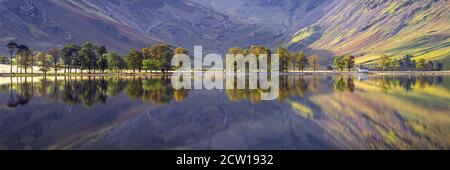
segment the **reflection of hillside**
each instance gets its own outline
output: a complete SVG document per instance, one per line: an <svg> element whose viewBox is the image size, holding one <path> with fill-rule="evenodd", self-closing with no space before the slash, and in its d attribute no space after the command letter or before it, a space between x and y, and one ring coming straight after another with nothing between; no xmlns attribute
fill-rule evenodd
<svg viewBox="0 0 450 170"><path fill-rule="evenodd" d="M450 98L450 91L440 86L435 86L439 77L418 77L413 79L405 78L395 78L379 77L364 81L354 81L355 92L346 91L342 93L338 92L325 95L318 95L310 96L307 100L312 103L304 102L292 101L292 107L318 124L337 140L338 145L350 148L359 148L382 149L396 148L403 149L448 149L450 146L450 115L448 114ZM320 117L312 118L308 115L321 113ZM341 84L341 79L337 79L337 84ZM313 108L320 105L320 110Z"/></svg>
<svg viewBox="0 0 450 170"><path fill-rule="evenodd" d="M0 112L0 129L9 129L0 133L0 147L9 149L42 148L59 149L170 149L174 148L205 149L390 149L450 149L450 118L449 111L450 90L447 77L371 77L362 81L349 77L292 76L282 78L281 83L285 98L273 101L258 101L258 91L230 90L225 93L218 90L172 90L168 78L162 77L135 77L121 78L117 77L75 78L38 80L25 79L14 81L11 85L1 85ZM5 106L12 93L12 99L17 105L16 109ZM233 99L255 101L253 102L233 102ZM19 105L19 94L22 102L26 105ZM162 105L153 103L169 103Z"/></svg>

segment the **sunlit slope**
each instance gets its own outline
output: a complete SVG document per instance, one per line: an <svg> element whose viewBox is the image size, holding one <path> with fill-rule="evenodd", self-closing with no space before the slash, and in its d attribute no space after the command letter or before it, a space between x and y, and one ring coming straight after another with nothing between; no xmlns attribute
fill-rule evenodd
<svg viewBox="0 0 450 170"><path fill-rule="evenodd" d="M316 49L329 51L337 55L352 54L358 56L357 63L366 63L376 61L380 55L388 54L386 55L400 56L409 54L429 60L440 60L448 58L450 54L450 1L440 0L441 1L425 0L391 0L387 1L379 0L368 0L354 1L349 0L345 1L334 1L327 7L323 8L324 15L313 24L299 28L299 31L292 34L286 42L292 49L305 47Z"/></svg>

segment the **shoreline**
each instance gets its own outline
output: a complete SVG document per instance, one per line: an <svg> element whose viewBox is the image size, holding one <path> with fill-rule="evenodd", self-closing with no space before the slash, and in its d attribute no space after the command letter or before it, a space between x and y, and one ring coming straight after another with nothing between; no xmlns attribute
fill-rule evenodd
<svg viewBox="0 0 450 170"><path fill-rule="evenodd" d="M279 75L450 75L450 71L373 71L366 73L353 72L349 72L327 71L315 71L317 72L309 71L300 72L294 71L296 72L280 72ZM165 76L165 75L169 76L176 72L168 72L164 73L160 72L143 72L137 73L126 72L122 73L82 73L84 74L78 73L57 73L59 74L51 73L47 73L46 76L54 77L55 76ZM34 74L29 73L25 74L26 73L13 73L12 77L44 77L43 73L32 73ZM0 77L10 77L10 73L0 73ZM230 74L230 73L219 71L219 73L226 75ZM200 71L191 71L190 74L200 73ZM250 75L257 74L257 72L251 72ZM270 72L259 72L261 73L270 74ZM245 73L242 72L238 72L237 75ZM205 71L203 71L202 74L205 74ZM185 73L187 72L182 72ZM216 73L218 72L213 72Z"/></svg>

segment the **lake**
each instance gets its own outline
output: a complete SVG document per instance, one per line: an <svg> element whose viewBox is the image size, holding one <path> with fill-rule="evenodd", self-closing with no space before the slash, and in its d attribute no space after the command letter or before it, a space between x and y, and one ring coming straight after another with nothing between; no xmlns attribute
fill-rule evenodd
<svg viewBox="0 0 450 170"><path fill-rule="evenodd" d="M450 76L412 76L349 75L341 76L286 75L280 76L279 97L275 100L261 100L261 89L236 89L208 90L204 89L176 90L172 87L170 77L164 76L138 77L49 77L45 79L36 77L0 78L0 149L284 149L450 149Z"/></svg>

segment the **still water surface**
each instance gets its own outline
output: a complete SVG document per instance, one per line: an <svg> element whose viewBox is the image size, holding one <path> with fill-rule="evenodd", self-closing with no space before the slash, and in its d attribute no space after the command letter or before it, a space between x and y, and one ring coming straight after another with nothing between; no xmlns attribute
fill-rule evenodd
<svg viewBox="0 0 450 170"><path fill-rule="evenodd" d="M0 86L0 149L450 149L450 76L309 76L291 75L280 77L280 95L276 101L260 101L260 90L173 90L170 77L159 76L149 77L50 77L45 79L33 77L12 79L2 78Z"/></svg>

